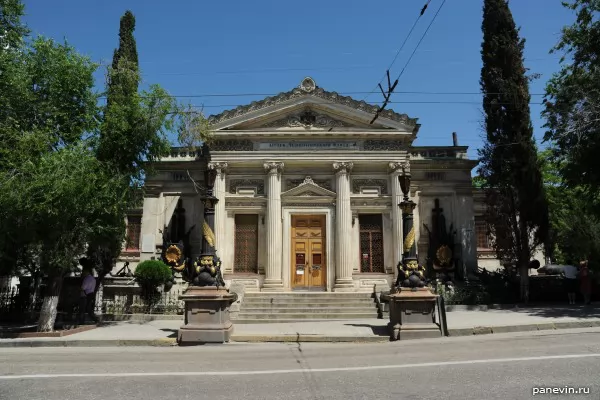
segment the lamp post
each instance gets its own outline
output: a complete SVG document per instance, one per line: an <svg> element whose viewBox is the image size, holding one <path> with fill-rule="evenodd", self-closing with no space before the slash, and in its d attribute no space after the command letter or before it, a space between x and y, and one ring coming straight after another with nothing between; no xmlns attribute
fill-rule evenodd
<svg viewBox="0 0 600 400"><path fill-rule="evenodd" d="M204 173L204 179L206 187L206 195L202 198L204 206L203 219L203 237L201 258L212 261L216 254L214 229L215 221L215 206L218 201L213 192L214 188L214 184L217 176L217 170L208 168Z"/></svg>
<svg viewBox="0 0 600 400"><path fill-rule="evenodd" d="M419 266L415 242L416 236L413 215L416 204L410 198L410 185L411 179L409 162L405 161L401 166L402 174L398 177L403 195L403 201L398 205L402 211L403 231L403 256L397 267L398 273L395 290L385 297L390 306L390 321L388 326L392 340L416 338L437 337L441 336L440 328L433 322L433 318L437 296L431 293L429 289L425 287L426 283L423 266Z"/></svg>
<svg viewBox="0 0 600 400"><path fill-rule="evenodd" d="M410 187L411 181L410 166L407 160L401 167L402 172L398 177L403 196L403 201L398 205L402 212L403 238L403 255L402 260L397 267L398 269L398 277L396 283L397 287L417 288L425 286L425 279L423 267L419 266L416 249L416 232L414 224L414 218L413 213L417 204L410 199Z"/></svg>
<svg viewBox="0 0 600 400"><path fill-rule="evenodd" d="M190 286L178 299L185 301L185 322L178 332L178 343L184 345L206 343L223 343L228 342L233 331L233 327L230 317L229 310L232 303L237 300L237 295L224 288L225 284L220 271L221 262L216 254L216 240L214 232L215 218L215 206L219 200L213 194L214 185L217 175L217 170L209 167L204 173L204 179L206 187L206 195L201 198L204 204L204 218L202 226L203 237L201 254L197 261L189 267Z"/></svg>

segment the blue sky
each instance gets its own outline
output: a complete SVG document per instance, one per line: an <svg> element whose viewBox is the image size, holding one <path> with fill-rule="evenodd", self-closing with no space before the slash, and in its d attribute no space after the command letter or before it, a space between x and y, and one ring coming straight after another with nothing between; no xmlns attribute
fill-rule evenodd
<svg viewBox="0 0 600 400"><path fill-rule="evenodd" d="M300 2L267 0L233 1L85 0L26 0L26 22L35 33L60 40L64 39L94 60L109 63L118 41L119 17L129 8L136 16L136 37L144 84L158 83L174 95L236 94L238 96L218 96L184 99L196 105L204 105L206 113L212 114L293 88L306 76L311 76L324 89L341 93L370 92L385 72L426 0L382 0L371 3L355 0L305 0ZM458 132L460 144L470 146L469 156L475 158L481 142L481 98L479 90L482 0L448 0L401 78L395 94L390 108L417 118L422 125L416 145L450 145L452 131ZM526 66L543 77L531 84L532 103L540 103L546 82L559 67L559 55L550 55L549 50L558 41L561 27L574 21L572 12L562 7L560 0L513 0L510 7L526 41ZM443 0L433 0L390 72L392 76L398 75ZM532 104L531 109L536 138L543 137L541 105ZM104 85L104 70L96 73L99 91ZM382 99L377 91L366 100L375 103ZM359 100L367 94L351 94Z"/></svg>

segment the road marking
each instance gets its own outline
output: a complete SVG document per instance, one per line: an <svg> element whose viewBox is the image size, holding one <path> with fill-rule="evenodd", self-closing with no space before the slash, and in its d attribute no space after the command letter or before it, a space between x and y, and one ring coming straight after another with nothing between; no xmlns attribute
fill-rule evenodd
<svg viewBox="0 0 600 400"><path fill-rule="evenodd" d="M316 368L245 371L188 371L176 372L172 371L156 372L136 372L114 373L86 373L52 374L10 375L0 375L0 380L35 379L76 378L126 377L175 377L198 376L232 376L255 375L280 374L290 374L312 372L344 372L401 369L476 364L499 363L548 360L561 359L574 359L583 358L600 357L600 353L589 353L587 354L577 354L548 356L471 360L421 363L354 367Z"/></svg>

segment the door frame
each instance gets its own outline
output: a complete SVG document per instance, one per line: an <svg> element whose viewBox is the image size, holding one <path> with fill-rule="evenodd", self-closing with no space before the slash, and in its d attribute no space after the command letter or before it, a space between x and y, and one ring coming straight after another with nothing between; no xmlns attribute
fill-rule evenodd
<svg viewBox="0 0 600 400"><path fill-rule="evenodd" d="M332 218L334 210L332 206L328 207L326 206L316 207L308 205L306 208L294 208L282 207L283 226L282 261L282 277L285 290L292 290L291 279L291 268L293 261L291 247L292 215L325 215L325 245L326 273L325 279L326 281L325 289L331 292L335 276L335 269L333 253L334 250L333 243L335 243L335 232Z"/></svg>
<svg viewBox="0 0 600 400"><path fill-rule="evenodd" d="M323 214L291 214L291 219L290 230L294 230L293 225L294 219L309 217L311 219L318 219L321 223L321 234L320 238L321 244L321 248L320 252L323 257L321 263L325 263L325 268L320 271L325 276L321 280L321 284L317 286L312 286L309 282L308 290L314 289L319 290L327 289L327 251L326 247L327 243L327 239L326 216ZM290 237L291 264L290 265L290 286L292 290L301 290L307 287L294 286L293 279L296 264L295 255L297 254L293 246L295 239ZM311 238L306 238L308 247L307 248L307 253L309 262L312 267L312 259L310 255L312 251L310 248ZM306 273L313 273L310 270L305 272L305 279L307 279ZM299 239L297 240L301 241L304 239ZM308 278L310 282L312 278Z"/></svg>

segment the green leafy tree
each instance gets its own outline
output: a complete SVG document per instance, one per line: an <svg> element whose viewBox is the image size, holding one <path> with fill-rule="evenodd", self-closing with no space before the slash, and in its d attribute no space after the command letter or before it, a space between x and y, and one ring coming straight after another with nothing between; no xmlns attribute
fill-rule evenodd
<svg viewBox="0 0 600 400"><path fill-rule="evenodd" d="M550 52L564 52L561 59L562 69L549 80L546 91L544 116L547 120L545 140L551 142L554 156L565 184L587 191L587 196L593 198L600 188L600 170L597 159L600 149L600 0L570 0L562 2L564 6L576 12L576 21L571 25L563 28L560 41Z"/></svg>
<svg viewBox="0 0 600 400"><path fill-rule="evenodd" d="M600 260L600 220L593 212L595 201L580 187L570 187L565 184L561 175L561 167L553 157L551 149L540 152L540 157L543 162L543 177L547 195L549 210L550 228L550 241L553 260L559 264L576 262L583 259L589 259L591 266L597 268Z"/></svg>
<svg viewBox="0 0 600 400"><path fill-rule="evenodd" d="M548 228L547 217L547 207L530 117L528 80L523 61L524 40L520 39L507 0L485 0L483 8L483 40L481 53L483 64L480 83L483 94L483 108L485 115L486 142L480 152L481 163L478 172L485 187L488 213L486 217L493 239L493 243L499 257L516 265L519 269L521 277L521 298L526 301L528 290L528 269L534 249L546 241Z"/></svg>

